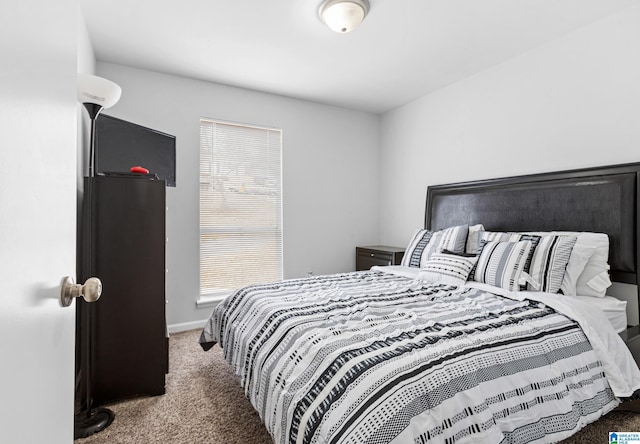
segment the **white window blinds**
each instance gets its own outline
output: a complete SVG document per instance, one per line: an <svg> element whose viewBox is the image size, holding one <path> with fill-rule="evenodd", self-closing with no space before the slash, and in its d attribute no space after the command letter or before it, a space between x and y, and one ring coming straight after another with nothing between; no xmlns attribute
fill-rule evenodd
<svg viewBox="0 0 640 444"><path fill-rule="evenodd" d="M282 130L201 119L200 128L200 283L201 295L223 295L243 286L282 279L282 211L281 160Z"/></svg>

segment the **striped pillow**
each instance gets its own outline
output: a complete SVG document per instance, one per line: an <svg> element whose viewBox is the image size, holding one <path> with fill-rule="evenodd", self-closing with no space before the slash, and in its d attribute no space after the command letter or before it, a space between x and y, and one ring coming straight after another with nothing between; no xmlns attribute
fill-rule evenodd
<svg viewBox="0 0 640 444"><path fill-rule="evenodd" d="M518 291L521 285L525 285L528 274L524 271L524 267L532 247L532 241L524 240L526 241L511 242L489 241L485 243L479 256L475 271L473 276L473 280L509 290L512 291Z"/></svg>
<svg viewBox="0 0 640 444"><path fill-rule="evenodd" d="M446 249L456 253L460 253L465 251L466 242L468 230L468 225L461 225L434 232L429 230L421 229L417 230L405 251L401 265L409 267L420 267L434 254Z"/></svg>
<svg viewBox="0 0 640 444"><path fill-rule="evenodd" d="M557 293L561 288L567 265L573 248L577 240L577 236L555 235L540 236L541 238L535 249L529 270L527 271L532 278L539 283L539 288L536 288L529 283L526 290L533 291L542 291L552 293Z"/></svg>
<svg viewBox="0 0 640 444"><path fill-rule="evenodd" d="M469 226L467 239L466 246L466 253L473 254L477 254L479 241L479 237L484 231L484 226L481 224L477 224L475 225Z"/></svg>
<svg viewBox="0 0 640 444"><path fill-rule="evenodd" d="M481 249L483 240L484 241L516 242L519 241L522 234L521 233L507 232L482 231L479 235L478 240L478 252Z"/></svg>
<svg viewBox="0 0 640 444"><path fill-rule="evenodd" d="M417 229L412 239L406 249L401 264L402 266L419 268L422 255L427 245L430 241L434 233L433 231Z"/></svg>
<svg viewBox="0 0 640 444"><path fill-rule="evenodd" d="M445 249L446 249L455 253L464 253L466 246L466 241L468 233L468 225L461 225L434 232L430 241L422 255L421 262L421 268L428 261L433 254L440 253Z"/></svg>
<svg viewBox="0 0 640 444"><path fill-rule="evenodd" d="M485 241L507 241L514 242L520 240L531 240L532 246L529 257L524 266L524 271L530 275L535 284L529 283L521 288L523 290L556 293L560 290L572 250L577 240L576 236L539 233L530 233L492 232L485 231L479 236L480 248Z"/></svg>
<svg viewBox="0 0 640 444"><path fill-rule="evenodd" d="M489 241L512 242L524 241L525 240L531 241L532 245L524 265L524 272L529 273L534 253L539 242L540 242L541 236L532 234L525 233L503 232L482 231L478 239L479 240L478 255L481 252L484 244ZM523 286L520 290L525 290L527 286Z"/></svg>
<svg viewBox="0 0 640 444"><path fill-rule="evenodd" d="M458 255L439 253L435 253L424 264L420 271L419 278L423 280L459 286L465 283L471 271L479 257L466 257Z"/></svg>

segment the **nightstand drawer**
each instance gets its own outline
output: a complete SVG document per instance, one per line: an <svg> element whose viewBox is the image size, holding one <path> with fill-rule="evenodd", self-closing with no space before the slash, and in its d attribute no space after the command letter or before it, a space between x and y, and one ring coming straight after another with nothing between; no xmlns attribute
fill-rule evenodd
<svg viewBox="0 0 640 444"><path fill-rule="evenodd" d="M382 246L371 246L369 247L356 247L356 271L367 270L374 266L400 265L405 250L402 248Z"/></svg>

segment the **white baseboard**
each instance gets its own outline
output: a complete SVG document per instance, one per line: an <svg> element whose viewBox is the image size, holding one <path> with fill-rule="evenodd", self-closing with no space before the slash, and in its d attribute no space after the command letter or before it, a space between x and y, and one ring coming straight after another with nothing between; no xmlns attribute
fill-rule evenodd
<svg viewBox="0 0 640 444"><path fill-rule="evenodd" d="M171 335L171 333L176 333L191 330L204 328L206 321L206 319L203 320L196 321L174 324L168 325L168 331Z"/></svg>
<svg viewBox="0 0 640 444"><path fill-rule="evenodd" d="M196 329L202 329L207 321L208 320L204 319L202 320L173 324L167 326L169 333L176 333ZM204 308L210 308L214 307L223 300L228 292L223 295L221 294L217 294L202 296L196 301L196 307L201 309Z"/></svg>

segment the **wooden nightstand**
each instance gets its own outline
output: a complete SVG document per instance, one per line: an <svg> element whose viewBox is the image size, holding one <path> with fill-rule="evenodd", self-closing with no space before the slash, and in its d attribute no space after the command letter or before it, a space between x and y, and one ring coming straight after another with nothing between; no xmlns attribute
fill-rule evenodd
<svg viewBox="0 0 640 444"><path fill-rule="evenodd" d="M405 249L403 248L383 246L367 246L365 247L356 247L356 271L367 270L374 266L400 265Z"/></svg>
<svg viewBox="0 0 640 444"><path fill-rule="evenodd" d="M640 326L633 326L620 333L619 334L631 352L632 356L640 367ZM640 413L640 400L625 401L614 410L623 411L628 411L636 413Z"/></svg>
<svg viewBox="0 0 640 444"><path fill-rule="evenodd" d="M636 361L640 366L640 326L633 326L624 331L619 334L631 352L633 356Z"/></svg>

